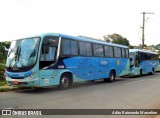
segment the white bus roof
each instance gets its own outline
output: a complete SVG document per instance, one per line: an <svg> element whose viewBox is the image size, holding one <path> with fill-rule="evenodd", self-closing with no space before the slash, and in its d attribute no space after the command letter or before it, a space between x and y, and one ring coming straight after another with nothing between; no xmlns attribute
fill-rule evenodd
<svg viewBox="0 0 160 118"><path fill-rule="evenodd" d="M159 54L156 52L154 52L150 50L140 49L129 49L129 52L141 52L154 54Z"/></svg>
<svg viewBox="0 0 160 118"><path fill-rule="evenodd" d="M50 36L57 36L71 39L76 40L90 42L100 44L111 46L119 47L123 48L127 48L128 50L128 47L123 45L111 43L105 42L107 41L93 39L80 37L76 36L72 36L58 33L45 33L41 34L32 36L29 37L37 37L41 36L39 37ZM21 39L17 39L20 40L21 40ZM25 38L21 38L23 39Z"/></svg>
<svg viewBox="0 0 160 118"><path fill-rule="evenodd" d="M93 39L85 38L81 37L71 36L63 34L59 34L60 37L70 38L76 40L84 41L89 42L101 44L110 46L114 46L124 48L129 48L126 46L112 43L105 42L107 41Z"/></svg>

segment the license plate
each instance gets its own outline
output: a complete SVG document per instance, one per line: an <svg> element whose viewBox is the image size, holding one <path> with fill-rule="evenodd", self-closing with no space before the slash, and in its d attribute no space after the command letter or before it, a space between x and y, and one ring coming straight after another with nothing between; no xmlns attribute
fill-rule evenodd
<svg viewBox="0 0 160 118"><path fill-rule="evenodd" d="M13 84L18 84L18 81L13 81Z"/></svg>

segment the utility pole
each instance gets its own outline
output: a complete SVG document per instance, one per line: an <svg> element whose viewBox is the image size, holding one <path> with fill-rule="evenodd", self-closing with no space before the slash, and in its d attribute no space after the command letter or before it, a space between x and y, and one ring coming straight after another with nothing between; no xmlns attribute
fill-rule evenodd
<svg viewBox="0 0 160 118"><path fill-rule="evenodd" d="M142 50L144 48L144 44L145 36L144 29L145 31L145 14L153 14L155 13L147 12L143 12L140 14L143 14L143 26L141 27L142 29Z"/></svg>

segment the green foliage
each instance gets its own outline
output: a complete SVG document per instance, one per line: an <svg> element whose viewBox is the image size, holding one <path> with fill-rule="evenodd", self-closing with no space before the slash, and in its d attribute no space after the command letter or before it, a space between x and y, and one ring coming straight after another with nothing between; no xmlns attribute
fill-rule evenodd
<svg viewBox="0 0 160 118"><path fill-rule="evenodd" d="M160 44L157 44L156 47L157 50L159 50L158 53L160 56Z"/></svg>
<svg viewBox="0 0 160 118"><path fill-rule="evenodd" d="M4 71L5 69L5 65L7 56L5 55L4 57L3 55L0 51L0 71ZM1 75L0 78L2 77ZM3 64L4 64L4 65L3 66Z"/></svg>
<svg viewBox="0 0 160 118"><path fill-rule="evenodd" d="M1 65L0 66L0 71L4 71L5 70L5 66Z"/></svg>
<svg viewBox="0 0 160 118"><path fill-rule="evenodd" d="M115 33L110 35L104 36L104 37L107 42L109 42L122 45L129 46L130 45L129 40L128 40L124 37L123 37L120 35Z"/></svg>
<svg viewBox="0 0 160 118"><path fill-rule="evenodd" d="M7 59L6 54L4 57L1 51L0 53L0 63L1 63L5 64L6 62L6 57ZM0 68L0 70L1 70L1 69Z"/></svg>
<svg viewBox="0 0 160 118"><path fill-rule="evenodd" d="M11 43L10 41L6 41L4 42L0 42L0 52L2 52L2 50L3 46L7 46L5 47L9 48Z"/></svg>
<svg viewBox="0 0 160 118"><path fill-rule="evenodd" d="M160 50L160 44L157 44L156 47L157 50Z"/></svg>
<svg viewBox="0 0 160 118"><path fill-rule="evenodd" d="M3 50L3 46L6 46L4 47L9 48L11 43L12 42L6 41L4 42L0 42L0 64L1 62L0 67L0 86L2 86L6 84L6 82L4 74L5 66L7 55L3 55L2 48ZM2 65L3 64L5 65Z"/></svg>
<svg viewBox="0 0 160 118"><path fill-rule="evenodd" d="M7 82L5 81L0 81L0 86L3 86L7 84Z"/></svg>
<svg viewBox="0 0 160 118"><path fill-rule="evenodd" d="M0 71L0 82L1 84L5 82L5 80L4 71Z"/></svg>
<svg viewBox="0 0 160 118"><path fill-rule="evenodd" d="M0 63L1 63L5 64L6 62L7 55L5 54L4 56L2 50L4 45L7 49L8 47L9 49L11 42L7 41L4 42L0 42ZM0 70L4 70L5 67L4 66L0 66Z"/></svg>
<svg viewBox="0 0 160 118"><path fill-rule="evenodd" d="M134 46L130 45L129 44L129 49L134 49Z"/></svg>

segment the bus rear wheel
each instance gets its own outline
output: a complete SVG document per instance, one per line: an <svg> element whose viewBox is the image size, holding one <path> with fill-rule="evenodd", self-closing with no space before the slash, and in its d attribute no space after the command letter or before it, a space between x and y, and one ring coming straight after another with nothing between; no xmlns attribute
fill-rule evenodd
<svg viewBox="0 0 160 118"><path fill-rule="evenodd" d="M111 70L109 77L109 82L111 82L115 81L115 71Z"/></svg>
<svg viewBox="0 0 160 118"><path fill-rule="evenodd" d="M154 67L150 73L148 74L153 75L154 75L155 71L154 72Z"/></svg>
<svg viewBox="0 0 160 118"><path fill-rule="evenodd" d="M140 69L140 72L139 77L142 77L143 76L142 71L142 69Z"/></svg>
<svg viewBox="0 0 160 118"><path fill-rule="evenodd" d="M72 83L72 76L69 74L62 74L61 78L60 79L60 85L58 86L59 88L65 90L63 89L67 89L71 87Z"/></svg>
<svg viewBox="0 0 160 118"><path fill-rule="evenodd" d="M104 82L113 82L115 79L115 71L113 70L111 70L109 76L109 78L108 79L104 79Z"/></svg>

